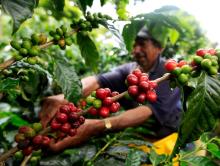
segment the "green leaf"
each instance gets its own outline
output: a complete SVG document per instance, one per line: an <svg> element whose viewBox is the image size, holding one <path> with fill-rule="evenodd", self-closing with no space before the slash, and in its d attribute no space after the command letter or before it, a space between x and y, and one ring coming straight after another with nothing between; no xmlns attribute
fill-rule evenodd
<svg viewBox="0 0 220 166"><path fill-rule="evenodd" d="M188 158L184 158L184 159L182 162L180 159L180 166L184 165L182 164L189 166L187 165L194 166L217 166L217 164L212 161L212 160L207 157L201 156L191 156Z"/></svg>
<svg viewBox="0 0 220 166"><path fill-rule="evenodd" d="M109 20L108 22L106 21L100 21L102 22L98 22L102 25L112 33L116 38L117 39L115 39L117 43L118 41L121 50L126 54L127 52L125 44L122 36L117 28L115 28L114 24L111 24Z"/></svg>
<svg viewBox="0 0 220 166"><path fill-rule="evenodd" d="M220 150L218 146L219 145L217 145L214 143L208 143L207 146L207 150L214 156L220 159Z"/></svg>
<svg viewBox="0 0 220 166"><path fill-rule="evenodd" d="M82 56L85 60L86 64L92 68L92 69L96 70L97 66L97 62L99 58L99 54L96 47L94 43L90 38L88 35L84 35L80 33L77 33L77 43L79 46L81 53Z"/></svg>
<svg viewBox="0 0 220 166"><path fill-rule="evenodd" d="M65 5L65 0L52 0L53 4L55 10L59 11L63 11L63 9Z"/></svg>
<svg viewBox="0 0 220 166"><path fill-rule="evenodd" d="M179 33L175 30L174 29L170 29L169 34L170 34L169 37L171 44L173 44L174 45L178 39L179 37Z"/></svg>
<svg viewBox="0 0 220 166"><path fill-rule="evenodd" d="M181 124L179 130L179 136L175 146L175 151L178 146L183 147L186 143L194 141L198 139L202 133L210 131L213 129L217 119L219 118L220 110L220 81L216 78L212 77L208 75L204 72L203 71L198 79L197 87L192 91L192 92L187 99L187 110L184 115L182 119Z"/></svg>
<svg viewBox="0 0 220 166"><path fill-rule="evenodd" d="M137 151L133 149L132 148L129 152L125 162L125 166L139 166L141 162L141 157Z"/></svg>
<svg viewBox="0 0 220 166"><path fill-rule="evenodd" d="M150 147L152 147L152 143L145 141L141 140L137 140L136 138L136 140L134 139L130 140L117 140L117 142L118 142L125 145L134 144L138 146L144 145Z"/></svg>
<svg viewBox="0 0 220 166"><path fill-rule="evenodd" d="M210 139L210 137L211 133L209 132L205 132L207 133L203 133L200 137L200 139L203 143L207 143Z"/></svg>
<svg viewBox="0 0 220 166"><path fill-rule="evenodd" d="M123 29L122 35L124 39L124 41L126 45L127 50L128 50L130 53L133 47L134 42L137 34L144 25L146 23L142 20L132 20L130 24L126 24Z"/></svg>
<svg viewBox="0 0 220 166"><path fill-rule="evenodd" d="M19 93L17 90L18 84L19 86L19 80L17 79L9 78L5 78L7 79L0 80L0 93L3 93L8 95L10 99L14 100Z"/></svg>
<svg viewBox="0 0 220 166"><path fill-rule="evenodd" d="M164 161L165 163L166 157L166 155L159 155L152 149L150 152L150 157L149 158L152 164L152 166L158 166L159 162L161 165Z"/></svg>
<svg viewBox="0 0 220 166"><path fill-rule="evenodd" d="M55 61L56 64L54 76L59 86L61 87L66 99L69 101L76 103L81 96L82 87L81 82L75 71L75 70L74 66L69 63L63 58L59 56L56 56Z"/></svg>
<svg viewBox="0 0 220 166"><path fill-rule="evenodd" d="M1 0L2 6L4 10L12 16L13 20L13 33L15 33L23 22L27 19L32 17L34 6L35 8L37 4L36 0Z"/></svg>
<svg viewBox="0 0 220 166"><path fill-rule="evenodd" d="M85 13L87 6L91 7L93 3L93 0L78 0L78 3L82 11Z"/></svg>

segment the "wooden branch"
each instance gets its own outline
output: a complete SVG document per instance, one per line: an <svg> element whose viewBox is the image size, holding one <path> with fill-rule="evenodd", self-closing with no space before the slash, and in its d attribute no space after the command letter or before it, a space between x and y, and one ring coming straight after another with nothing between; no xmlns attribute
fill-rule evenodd
<svg viewBox="0 0 220 166"><path fill-rule="evenodd" d="M26 156L25 157L20 166L26 166L28 161L29 161L32 155L32 152L30 155Z"/></svg>
<svg viewBox="0 0 220 166"><path fill-rule="evenodd" d="M14 58L10 58L10 59L6 61L1 64L0 65L0 70L6 69L8 67L13 64L16 60Z"/></svg>
<svg viewBox="0 0 220 166"><path fill-rule="evenodd" d="M18 151L20 150L16 147L14 147L12 148L0 156L0 162L4 162L5 161L11 156Z"/></svg>

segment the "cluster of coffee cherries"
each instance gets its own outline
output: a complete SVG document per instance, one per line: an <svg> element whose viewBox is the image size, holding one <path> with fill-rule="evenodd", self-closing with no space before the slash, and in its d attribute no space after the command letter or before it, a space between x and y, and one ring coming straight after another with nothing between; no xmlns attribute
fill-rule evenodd
<svg viewBox="0 0 220 166"><path fill-rule="evenodd" d="M86 106L88 110L88 113L94 116L100 116L104 118L108 117L111 114L109 113L114 113L120 110L120 106L119 102L115 102L112 97L113 97L119 94L119 93L115 91L113 92L108 88L100 88L95 91L92 92L92 94L85 98L84 103L87 104L83 106Z"/></svg>
<svg viewBox="0 0 220 166"><path fill-rule="evenodd" d="M218 72L219 66L218 61L219 59L217 55L217 51L215 49L211 48L212 49L199 49L196 51L196 55L193 58L192 65L195 69L197 71L196 74L197 74L202 70L206 71L209 75L216 75Z"/></svg>
<svg viewBox="0 0 220 166"><path fill-rule="evenodd" d="M15 142L17 142L17 146L19 150L22 150L23 155L27 156L32 153L33 150L37 150L42 148L50 146L49 145L51 140L50 139L48 136L41 135L40 132L42 129L42 125L39 123L34 123L31 127L29 126L21 126L18 131L18 132L15 136Z"/></svg>
<svg viewBox="0 0 220 166"><path fill-rule="evenodd" d="M182 60L180 62L176 62L176 60L172 59L168 59L170 60L167 60L164 66L166 70L172 74L171 80L175 78L177 82L181 85L185 85L188 81L191 76L192 72L193 69L191 65L189 65L186 61Z"/></svg>
<svg viewBox="0 0 220 166"><path fill-rule="evenodd" d="M59 26L61 27L56 28L56 30L55 31L51 31L48 33L52 36L54 43L55 44L60 45L58 46L62 49L65 49L67 44L67 46L68 46L72 45L73 41L72 37L71 39L71 33L70 35L67 31L67 27L66 27L63 25Z"/></svg>
<svg viewBox="0 0 220 166"><path fill-rule="evenodd" d="M149 80L148 74L144 73L139 69L134 69L131 74L128 75L126 79L126 83L127 83L129 87L128 88L128 94L133 98L139 103L143 104L146 101L152 102L156 102L157 98L157 95L155 89L157 87L157 83Z"/></svg>
<svg viewBox="0 0 220 166"><path fill-rule="evenodd" d="M92 14L89 12L87 12L85 16L85 19L73 20L71 26L71 28L76 29L80 31L92 31L93 28L97 28L99 27L99 23L103 21L109 20L113 20L112 19L111 17L107 15L103 15L102 13L96 13Z"/></svg>
<svg viewBox="0 0 220 166"><path fill-rule="evenodd" d="M166 70L172 74L171 81L174 80L176 80L178 84L183 85L185 85L191 77L196 77L200 75L201 71L205 71L206 72L210 75L216 75L218 72L219 67L218 63L218 59L217 52L215 49L211 48L212 49L198 49L195 56L193 56L192 61L189 63L185 62L187 61L182 60L179 62L178 62L173 59L171 59L167 60L164 66Z"/></svg>
<svg viewBox="0 0 220 166"><path fill-rule="evenodd" d="M31 57L39 55L40 50L39 45L45 44L47 41L47 37L43 34L32 34L31 38L24 38L20 41L16 40L13 40L10 42L11 46L19 52L19 55L16 55L15 58L17 60L23 59L21 58L25 57Z"/></svg>
<svg viewBox="0 0 220 166"><path fill-rule="evenodd" d="M51 122L50 125L52 132L56 132L58 138L62 138L67 136L75 136L77 131L77 128L85 122L85 118L81 115L80 116L80 112L82 112L82 110L78 108L72 103L68 103L60 107L56 114L54 118Z"/></svg>

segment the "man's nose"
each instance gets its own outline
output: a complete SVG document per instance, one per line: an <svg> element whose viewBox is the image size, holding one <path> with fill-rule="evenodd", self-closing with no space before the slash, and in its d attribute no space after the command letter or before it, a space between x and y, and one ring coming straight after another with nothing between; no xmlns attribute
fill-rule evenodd
<svg viewBox="0 0 220 166"><path fill-rule="evenodd" d="M132 52L132 53L134 56L139 53L141 52L141 47L137 45L138 46L134 46Z"/></svg>

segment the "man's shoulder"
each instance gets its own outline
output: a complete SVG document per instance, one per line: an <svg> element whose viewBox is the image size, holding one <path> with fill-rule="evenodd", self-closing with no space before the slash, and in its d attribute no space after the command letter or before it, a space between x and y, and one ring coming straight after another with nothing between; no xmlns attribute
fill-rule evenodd
<svg viewBox="0 0 220 166"><path fill-rule="evenodd" d="M123 64L113 69L114 70L120 70L131 71L137 67L137 63L135 62L129 62L124 64Z"/></svg>

